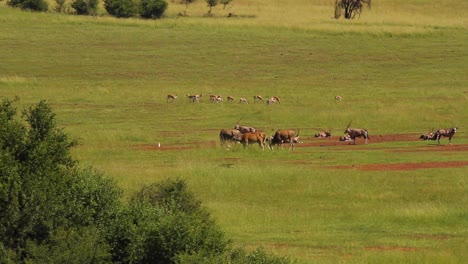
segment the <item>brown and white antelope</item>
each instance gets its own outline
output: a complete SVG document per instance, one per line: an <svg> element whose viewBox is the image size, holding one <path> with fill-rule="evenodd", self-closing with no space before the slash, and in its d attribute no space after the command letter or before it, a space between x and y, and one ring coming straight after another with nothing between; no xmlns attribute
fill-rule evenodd
<svg viewBox="0 0 468 264"><path fill-rule="evenodd" d="M248 104L248 102L246 98L239 98L239 103L243 103Z"/></svg>
<svg viewBox="0 0 468 264"><path fill-rule="evenodd" d="M169 94L167 96L167 102L170 102L171 100L171 102L179 97L177 95Z"/></svg>
<svg viewBox="0 0 468 264"><path fill-rule="evenodd" d="M281 103L281 102L280 98L276 96L274 96L270 97L267 101L267 104L276 103Z"/></svg>
<svg viewBox="0 0 468 264"><path fill-rule="evenodd" d="M220 142L222 146L227 142L240 142L242 139L242 134L239 130L235 129L221 129L220 133L219 134Z"/></svg>
<svg viewBox="0 0 468 264"><path fill-rule="evenodd" d="M258 95L254 95L253 98L254 103L257 101L262 101L263 102L264 101L262 96Z"/></svg>
<svg viewBox="0 0 468 264"><path fill-rule="evenodd" d="M350 122L344 132L344 133L349 135L353 142L354 145L355 143L355 139L357 138L364 137L365 139L365 143L366 145L369 138L369 137L367 129L351 128L350 129L351 122Z"/></svg>
<svg viewBox="0 0 468 264"><path fill-rule="evenodd" d="M227 101L230 102L230 101L234 102L235 100L236 99L232 96L227 96Z"/></svg>
<svg viewBox="0 0 468 264"><path fill-rule="evenodd" d="M187 94L187 98L191 101L189 102L199 102L199 101L202 96L202 94L197 94L193 95Z"/></svg>
<svg viewBox="0 0 468 264"><path fill-rule="evenodd" d="M319 138L330 138L332 136L331 132L331 128L329 131L322 131L314 135L314 137Z"/></svg>
<svg viewBox="0 0 468 264"><path fill-rule="evenodd" d="M342 98L341 96L337 95L335 97L335 101L337 101L341 102Z"/></svg>
<svg viewBox="0 0 468 264"><path fill-rule="evenodd" d="M223 101L222 97L223 96L219 95L210 94L209 97L210 95L210 99L208 99L212 102L214 102L219 103Z"/></svg>
<svg viewBox="0 0 468 264"><path fill-rule="evenodd" d="M436 140L435 134L434 131L433 133L434 129L432 129L426 134L422 134L419 138L419 139L428 140Z"/></svg>
<svg viewBox="0 0 468 264"><path fill-rule="evenodd" d="M440 129L436 131L435 135L435 139L439 140L438 141L438 144L440 144L440 138L443 137L448 137L449 139L449 144L451 144L451 140L452 138L455 134L458 128L457 127L453 127L449 129Z"/></svg>
<svg viewBox="0 0 468 264"><path fill-rule="evenodd" d="M236 124L234 128L234 129L238 130L242 133L252 132L256 132L256 129L254 127L239 125L240 124Z"/></svg>

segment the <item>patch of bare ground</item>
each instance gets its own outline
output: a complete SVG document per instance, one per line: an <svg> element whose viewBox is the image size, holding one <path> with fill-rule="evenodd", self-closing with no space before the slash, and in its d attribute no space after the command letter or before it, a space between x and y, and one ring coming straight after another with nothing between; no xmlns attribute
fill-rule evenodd
<svg viewBox="0 0 468 264"><path fill-rule="evenodd" d="M388 246L372 246L370 247L365 247L366 250L371 251L398 251L405 252L414 251L418 251L423 250L423 249L415 247L406 247Z"/></svg>

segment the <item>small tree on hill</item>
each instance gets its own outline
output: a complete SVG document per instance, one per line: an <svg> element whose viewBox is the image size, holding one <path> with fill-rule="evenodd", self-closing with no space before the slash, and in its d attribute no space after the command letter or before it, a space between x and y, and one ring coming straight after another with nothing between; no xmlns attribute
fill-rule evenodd
<svg viewBox="0 0 468 264"><path fill-rule="evenodd" d="M188 8L190 4L194 3L197 0L183 0L179 2L185 5L185 8L184 15L187 15Z"/></svg>
<svg viewBox="0 0 468 264"><path fill-rule="evenodd" d="M77 14L80 15L96 15L99 3L99 0L74 0L72 4L71 3L71 7L75 9Z"/></svg>
<svg viewBox="0 0 468 264"><path fill-rule="evenodd" d="M164 0L141 0L140 7L140 13L141 17L146 18L154 18L152 19L160 18L162 17L164 13L168 6L168 3Z"/></svg>
<svg viewBox="0 0 468 264"><path fill-rule="evenodd" d="M138 5L135 1L131 0L104 0L104 6L107 12L111 15L120 18L127 18L135 16L138 14Z"/></svg>
<svg viewBox="0 0 468 264"><path fill-rule="evenodd" d="M359 17L362 11L363 4L367 4L369 9L370 9L371 5L371 0L335 0L335 17L336 19L340 18L343 11L344 11L344 15L345 19L354 19L357 14Z"/></svg>
<svg viewBox="0 0 468 264"><path fill-rule="evenodd" d="M218 4L219 0L206 0L207 4L209 8L208 13L208 15L211 15L212 13L212 8L216 6Z"/></svg>

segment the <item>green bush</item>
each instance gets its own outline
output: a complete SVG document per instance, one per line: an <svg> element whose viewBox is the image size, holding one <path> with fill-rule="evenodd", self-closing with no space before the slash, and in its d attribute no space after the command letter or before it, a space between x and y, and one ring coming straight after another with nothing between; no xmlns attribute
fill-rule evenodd
<svg viewBox="0 0 468 264"><path fill-rule="evenodd" d="M153 19L157 18L161 18L163 15L168 6L168 3L164 0L141 0L140 12L140 16L144 18L153 18Z"/></svg>
<svg viewBox="0 0 468 264"><path fill-rule="evenodd" d="M107 12L111 15L120 18L126 18L136 16L138 13L138 4L132 0L104 0L104 6Z"/></svg>
<svg viewBox="0 0 468 264"><path fill-rule="evenodd" d="M74 0L72 4L71 3L71 7L75 9L77 14L80 15L96 15L97 13L97 9L99 4L99 0Z"/></svg>
<svg viewBox="0 0 468 264"><path fill-rule="evenodd" d="M103 177L90 169L83 170L77 167L77 162L73 160L70 154L70 149L76 145L75 141L69 139L65 133L56 127L55 115L49 107L46 101L41 101L37 104L23 111L22 117L23 121L16 119L16 111L10 100L3 100L0 106L0 220L0 242L7 252L13 252L17 262L24 262L34 254L33 250L39 247L46 248L61 244L58 239L71 237L57 235L60 230L65 233L86 228L98 229L110 222L119 204L120 191L112 181ZM87 232L78 232L72 241L82 241L87 243L92 240L99 241L99 234L94 238L82 236ZM66 245L71 243L62 241ZM53 258L49 255L44 257Z"/></svg>
<svg viewBox="0 0 468 264"><path fill-rule="evenodd" d="M7 5L20 8L24 10L43 11L47 11L48 9L48 2L44 0L11 0L7 2Z"/></svg>

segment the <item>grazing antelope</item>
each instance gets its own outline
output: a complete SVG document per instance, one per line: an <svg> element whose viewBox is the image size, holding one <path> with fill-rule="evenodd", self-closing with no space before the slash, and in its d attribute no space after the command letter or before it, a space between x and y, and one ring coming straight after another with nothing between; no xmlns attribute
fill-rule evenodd
<svg viewBox="0 0 468 264"><path fill-rule="evenodd" d="M271 104L275 104L277 101L274 99L271 98L267 100L266 103L267 105Z"/></svg>
<svg viewBox="0 0 468 264"><path fill-rule="evenodd" d="M192 95L187 94L187 98L191 101L189 102L199 102L199 101L202 96L202 94L198 94Z"/></svg>
<svg viewBox="0 0 468 264"><path fill-rule="evenodd" d="M239 130L235 129L221 129L220 133L219 134L220 142L222 146L227 142L225 141L236 142L240 142L242 139L242 134Z"/></svg>
<svg viewBox="0 0 468 264"><path fill-rule="evenodd" d="M220 95L216 95L210 94L209 97L210 95L210 100L211 102L215 102L218 103L223 101L222 96Z"/></svg>
<svg viewBox="0 0 468 264"><path fill-rule="evenodd" d="M169 94L167 96L167 102L171 101L171 102L179 97L177 95Z"/></svg>
<svg viewBox="0 0 468 264"><path fill-rule="evenodd" d="M276 96L274 96L270 97L267 101L267 103L268 105L270 100L270 103L281 103L281 102L280 98Z"/></svg>
<svg viewBox="0 0 468 264"><path fill-rule="evenodd" d="M283 142L284 143L289 143L290 145L289 150L294 150L294 144L299 142L299 130L297 133L293 130L277 130L273 136L269 141L270 149L271 149L273 145L277 145L282 147Z"/></svg>
<svg viewBox="0 0 468 264"><path fill-rule="evenodd" d="M243 103L248 104L248 103L247 99L243 98L240 98L239 101L239 103Z"/></svg>
<svg viewBox="0 0 468 264"><path fill-rule="evenodd" d="M252 132L256 132L256 129L254 127L246 126L242 126L238 124L236 124L234 128L234 129L238 130L242 133Z"/></svg>
<svg viewBox="0 0 468 264"><path fill-rule="evenodd" d="M335 101L337 101L341 102L342 98L342 97L338 95L336 96L335 97Z"/></svg>
<svg viewBox="0 0 468 264"><path fill-rule="evenodd" d="M253 97L254 103L257 101L262 101L263 102L264 101L262 96L258 95L254 95Z"/></svg>
<svg viewBox="0 0 468 264"><path fill-rule="evenodd" d="M249 132L242 134L242 139L241 141L245 149L249 144L251 144L258 143L260 147L261 147L263 151L265 148L266 134L263 132Z"/></svg>
<svg viewBox="0 0 468 264"><path fill-rule="evenodd" d="M364 137L365 139L365 143L366 145L369 138L368 132L366 129L362 129L350 128L351 122L350 122L344 132L346 134L348 134L353 141L353 144L355 144L355 141L356 137Z"/></svg>
<svg viewBox="0 0 468 264"><path fill-rule="evenodd" d="M230 96L227 96L227 101L230 102L230 101L234 102L235 101L234 97Z"/></svg>
<svg viewBox="0 0 468 264"><path fill-rule="evenodd" d="M435 138L438 140L438 144L440 144L440 139L443 135L443 137L448 137L449 139L449 144L451 144L451 140L452 138L455 134L458 128L457 127L453 127L449 129L441 129L437 130L435 134Z"/></svg>

